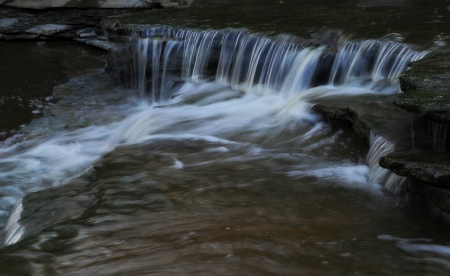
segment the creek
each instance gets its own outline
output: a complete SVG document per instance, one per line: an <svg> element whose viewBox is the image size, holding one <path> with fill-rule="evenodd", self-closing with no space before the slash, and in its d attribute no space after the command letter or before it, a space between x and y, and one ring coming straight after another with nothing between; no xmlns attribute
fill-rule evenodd
<svg viewBox="0 0 450 276"><path fill-rule="evenodd" d="M18 120L7 119L0 127L5 134L0 149L0 233L0 275L186 275L448 275L450 267L450 240L447 223L437 218L420 202L386 190L386 181L394 178L378 167L376 159L394 148L381 137L374 136L370 143L357 136L347 124L332 124L324 117L311 111L311 100L332 95L350 98L354 95L399 93L397 76L406 69L409 62L421 58L436 45L432 39L414 47L399 42L399 36L379 38L377 33L368 34L364 39L349 39L347 35L325 28L311 40L292 32L292 14L286 11L286 23L278 27L270 22L262 24L263 16L244 20L236 27L249 29L222 29L226 21L212 12L211 21L181 20L182 16L194 16L198 10L155 12L154 16L170 27L146 26L148 18L134 18L133 30L119 36L124 45L107 58L109 75L105 72L104 53L85 46L62 42L0 44L2 55L9 50L11 60L26 62L31 56L38 64L24 81L24 65L11 66L11 81L1 82L2 103L3 112ZM405 6L389 8L392 13L420 5L414 1L405 1ZM362 10L347 3L331 7L354 13ZM414 35L405 35L407 43L421 40ZM261 8L242 4L241 11ZM329 6L313 5L306 1L310 10ZM401 191L402 179L397 179L388 185L399 185ZM281 21L280 8L272 12ZM435 15L433 8L419 12ZM356 1L370 6L371 1ZM343 31L353 31L342 24Z"/></svg>

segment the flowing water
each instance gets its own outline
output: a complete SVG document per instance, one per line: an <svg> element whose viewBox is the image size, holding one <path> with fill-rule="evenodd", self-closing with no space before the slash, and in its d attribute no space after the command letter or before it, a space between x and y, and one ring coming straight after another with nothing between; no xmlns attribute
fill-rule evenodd
<svg viewBox="0 0 450 276"><path fill-rule="evenodd" d="M43 116L24 127L28 139L18 142L21 136L12 136L0 148L0 227L4 230L0 236L4 244L0 251L0 275L231 275L448 275L450 268L450 239L447 234L448 225L432 216L425 205L383 192L396 190L402 181L377 167L377 158L395 149L382 137L372 135L370 144L358 137L346 125L330 125L326 119L311 111L311 99L333 95L351 96L372 93L398 93L397 76L407 68L408 62L422 58L426 53L397 42L373 40L353 41L337 33L332 39L317 37L313 42L286 35L267 36L242 30L201 31L181 28L140 28L111 61L117 69L116 75L127 88L117 88L100 63L84 73L71 74L69 81L56 87L53 96L61 100L46 104L41 110ZM80 46L74 53L96 56Z"/></svg>

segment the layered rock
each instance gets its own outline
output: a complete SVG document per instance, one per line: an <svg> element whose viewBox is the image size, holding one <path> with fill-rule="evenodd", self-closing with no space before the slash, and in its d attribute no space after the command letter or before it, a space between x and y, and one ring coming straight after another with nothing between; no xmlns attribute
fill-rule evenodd
<svg viewBox="0 0 450 276"><path fill-rule="evenodd" d="M430 54L424 59L411 64L411 70L403 74L399 77L402 89L405 93L393 103L408 112L416 114L424 119L439 123L446 123L450 122L450 53L447 51Z"/></svg>

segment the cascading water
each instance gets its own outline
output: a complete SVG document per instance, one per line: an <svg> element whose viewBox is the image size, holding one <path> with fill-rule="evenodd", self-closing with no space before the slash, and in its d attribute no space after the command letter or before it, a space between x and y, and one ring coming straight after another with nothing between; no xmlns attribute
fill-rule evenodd
<svg viewBox="0 0 450 276"><path fill-rule="evenodd" d="M321 85L348 86L363 86L381 92L395 92L399 89L395 82L397 76L406 69L409 62L422 58L428 52L414 52L408 45L392 42L371 41L355 42L338 40L333 47L312 47L296 42L293 37L283 36L271 39L242 31L204 31L180 30L169 28L153 28L139 32L141 37L134 37L137 60L139 69L133 77L137 79L139 90L146 85L142 84L148 71L152 72L152 77L147 78L148 86L147 92L158 102L162 103L170 98L170 88L165 83L182 79L196 83L203 81L216 81L230 86L234 89L259 94L281 94L287 98L294 97L309 88ZM167 68L179 68L178 72ZM142 68L144 63L149 69ZM126 68L134 67L131 63Z"/></svg>
<svg viewBox="0 0 450 276"><path fill-rule="evenodd" d="M407 69L409 62L420 59L428 52L415 52L407 45L394 42L384 42L372 40L359 42L354 42L338 37L332 50L325 47L308 47L295 41L294 37L282 36L272 39L241 31L206 31L178 30L170 28L154 28L141 31L134 40L138 47L139 66L144 63L153 68L152 79L152 89L147 92L151 94L152 101L161 104L170 99L174 85L159 88L157 84L161 78L165 84L171 80L182 80L195 83L213 81L229 86L233 89L260 95L280 94L287 99L309 99L337 93L349 94L352 90L348 87L366 87L356 93L372 93L376 92L389 93L398 91L397 76ZM379 158L394 150L394 146L382 138L371 134L370 151L366 159L369 168L368 181L381 184L389 191L396 192L401 190L405 179L389 172L378 165ZM342 86L345 90L315 89L305 92L311 88L319 85L331 87ZM169 62L174 67L182 68L178 76L166 69ZM140 81L144 78L147 70L143 69L135 75ZM160 72L159 65L155 60L160 61L164 69ZM174 95L181 93L176 91Z"/></svg>
<svg viewBox="0 0 450 276"><path fill-rule="evenodd" d="M358 95L364 93L388 93L397 90L395 76L406 67L407 62L424 54L411 51L408 46L391 42L337 42L333 45L314 46L287 36L268 38L241 31L197 31L156 28L142 31L119 53L115 61L123 84L135 90L114 88L111 77L100 71L74 78L54 91L62 94L59 102L49 107L49 113L25 128L30 134L25 141L0 146L0 227L4 229L0 234L0 274L43 275L142 275L151 271L162 275L195 274L217 275L240 274L250 275L275 274L296 275L300 271L307 275L390 274L421 275L425 263L435 275L447 273L448 253L446 230L427 216L404 211L392 197L385 197L380 189L395 191L398 177L379 170L378 158L393 150L393 144L373 134L370 151L366 159L367 143L343 126L333 126L311 111L309 100L330 95ZM411 228L420 230L420 239L411 239ZM443 232L431 243L439 229Z"/></svg>
<svg viewBox="0 0 450 276"><path fill-rule="evenodd" d="M399 176L395 174L390 171L379 166L379 162L380 158L394 151L395 147L394 145L382 137L375 134L371 131L370 138L370 145L369 152L366 158L366 162L369 168L369 172L367 176L368 181L376 183L383 185L386 190L393 193L398 193L404 189L403 185L406 183L407 178Z"/></svg>

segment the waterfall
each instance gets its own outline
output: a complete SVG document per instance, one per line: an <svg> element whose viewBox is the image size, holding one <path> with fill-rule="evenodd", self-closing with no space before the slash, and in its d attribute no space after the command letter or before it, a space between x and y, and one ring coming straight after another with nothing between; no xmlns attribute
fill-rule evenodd
<svg viewBox="0 0 450 276"><path fill-rule="evenodd" d="M333 46L310 46L306 40L301 41L292 36L282 35L270 38L240 30L220 30L200 31L161 27L156 27L142 30L132 31L130 46L126 46L122 51L127 54L136 51L134 65L124 66L138 71L131 82L139 91L140 96L151 95L150 99L155 104L162 104L171 99L173 93L178 86L187 81L194 83L215 82L229 86L234 90L257 94L279 94L286 98L292 98L313 87L324 85L329 86L362 86L381 93L398 92L397 76L407 69L408 64L425 56L428 52L415 52L407 45L395 42L371 40L361 41L349 41L339 37ZM367 163L369 167L368 182L384 184L384 188L392 192L397 192L404 179L380 167L378 163L381 157L394 150L394 145L381 137L371 134L370 151L367 157ZM435 148L441 149L446 146L439 137L446 134L446 127L430 126L433 135ZM118 56L129 57L118 52ZM126 64L126 61L117 64Z"/></svg>
<svg viewBox="0 0 450 276"><path fill-rule="evenodd" d="M198 31L159 27L136 31L132 39L137 46L131 46L131 50L124 49L123 52L132 52L136 48L137 66L138 72L131 83L136 83L140 94L152 94L151 99L155 102L162 103L170 98L172 88L178 81L190 81L196 83L206 81L214 81L229 85L234 89L257 94L274 93L289 97L297 95L309 88L321 85L354 85L359 86L364 85L381 92L399 91L395 78L407 68L408 63L422 58L427 52L415 52L407 45L399 43L370 40L359 42L347 41L333 47L312 47L298 41L293 37L282 35L275 38L269 38L239 30L219 31ZM118 52L117 56L126 56ZM152 77L147 77L149 71Z"/></svg>
<svg viewBox="0 0 450 276"><path fill-rule="evenodd" d="M138 88L139 94L141 97L145 96L146 84L146 75L147 65L146 67L147 59L148 39L144 39L142 40L138 40L137 46L137 50L138 74Z"/></svg>
<svg viewBox="0 0 450 276"><path fill-rule="evenodd" d="M382 137L375 134L371 131L370 138L370 146L369 151L366 158L366 163L369 168L369 172L367 176L368 181L373 183L377 183L384 186L384 189L388 191L393 193L397 193L403 190L403 186L406 182L406 178L401 176L396 175L387 169L382 168L379 164L380 158L394 151L395 147L393 144Z"/></svg>

